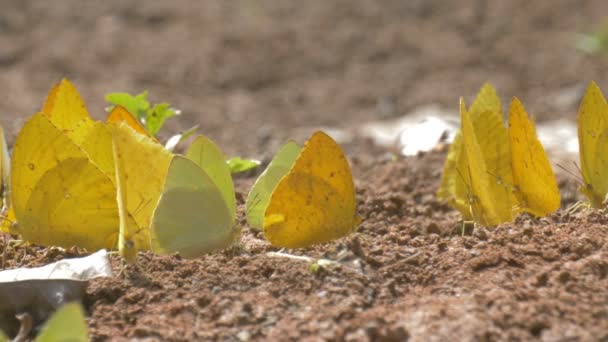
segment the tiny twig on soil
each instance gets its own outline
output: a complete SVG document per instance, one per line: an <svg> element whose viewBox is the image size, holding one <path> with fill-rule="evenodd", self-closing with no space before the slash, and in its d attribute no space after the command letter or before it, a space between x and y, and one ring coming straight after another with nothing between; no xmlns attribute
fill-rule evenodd
<svg viewBox="0 0 608 342"><path fill-rule="evenodd" d="M15 316L20 321L20 328L18 333L16 337L11 342L21 342L29 340L29 335L32 329L33 323L32 316L28 313L22 313Z"/></svg>
<svg viewBox="0 0 608 342"><path fill-rule="evenodd" d="M278 251L280 252L268 252L266 256L273 257L279 257L311 263L315 263L321 266L338 265L341 263L327 259L322 258L320 259L316 259L311 257L305 256L300 256L286 253Z"/></svg>

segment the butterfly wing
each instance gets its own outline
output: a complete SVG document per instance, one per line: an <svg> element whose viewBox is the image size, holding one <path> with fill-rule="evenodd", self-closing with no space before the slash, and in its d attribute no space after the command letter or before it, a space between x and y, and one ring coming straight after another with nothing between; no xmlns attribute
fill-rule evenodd
<svg viewBox="0 0 608 342"><path fill-rule="evenodd" d="M263 230L264 214L268 205L272 193L276 186L284 175L291 169L302 148L293 141L290 141L282 147L269 164L266 169L259 177L249 192L246 203L246 214L249 225L258 230Z"/></svg>
<svg viewBox="0 0 608 342"><path fill-rule="evenodd" d="M459 129L451 145L447 156L442 175L441 183L437 193L439 199L447 201L449 205L458 210L462 215L464 220L471 220L468 185L465 181L465 175L468 175L468 161L465 154L462 140L462 133Z"/></svg>
<svg viewBox="0 0 608 342"><path fill-rule="evenodd" d="M592 206L596 208L600 208L608 191L608 177L606 177L607 170L601 161L603 157L598 156L606 153L605 146L605 142L600 143L600 138L608 128L608 105L599 87L593 81L587 89L580 106L577 119L578 123L579 154L584 183L580 190L589 200Z"/></svg>
<svg viewBox="0 0 608 342"><path fill-rule="evenodd" d="M491 84L485 83L479 91L471 106L468 110L472 121L475 122L478 116L482 115L483 113L488 112L502 113L502 108L500 99Z"/></svg>
<svg viewBox="0 0 608 342"><path fill-rule="evenodd" d="M451 145L445 163L440 186L437 194L439 199L445 200L462 214L464 220L474 219L472 213L472 206L478 206L480 203L472 203L478 200L472 193L469 169L469 162L463 144L462 128L456 135ZM461 113L466 111L475 132L481 132L487 123L481 117L487 113L501 113L501 104L494 88L488 82L479 91L469 110L467 110L463 100L461 103ZM485 151L482 143L477 142L483 155L482 160L489 159L486 163L487 171L499 179L503 176L507 182L510 176L504 166L508 160L505 156L505 150L489 148ZM486 140L486 136L482 134L480 138ZM494 147L494 141L488 142ZM483 142L487 144L488 140ZM478 211L482 209L474 209Z"/></svg>
<svg viewBox="0 0 608 342"><path fill-rule="evenodd" d="M174 156L169 168L161 196L154 212L151 226L152 248L157 253L164 254L178 252L184 257L193 258L220 249L228 247L238 235L239 231L234 225L233 217L222 193L210 176L195 163L186 157Z"/></svg>
<svg viewBox="0 0 608 342"><path fill-rule="evenodd" d="M510 155L504 155L505 148L502 144L508 145L507 133L500 114L495 112L485 112L478 116L474 122L464 106L463 100L461 98L461 128L463 135L463 143L468 161L468 183L471 188L471 209L474 220L478 223L485 226L493 226L503 222L508 222L512 220L512 195L508 188L499 177L512 178L502 168L502 160L506 159L510 163ZM483 144L487 145L482 149ZM510 172L510 164L508 169Z"/></svg>
<svg viewBox="0 0 608 342"><path fill-rule="evenodd" d="M63 161L42 176L32 191L22 212L16 212L18 221L18 232L28 241L43 245L53 245L67 248L77 246L93 251L103 248L114 248L116 244L118 222L115 189L110 179L86 158L70 158Z"/></svg>
<svg viewBox="0 0 608 342"><path fill-rule="evenodd" d="M89 342L87 326L83 310L79 303L74 302L64 305L56 311L46 323L41 330L35 341L38 342L68 341L73 342Z"/></svg>
<svg viewBox="0 0 608 342"><path fill-rule="evenodd" d="M150 240L149 229L153 212L161 193L172 154L164 149L163 146L144 135L138 133L127 124L123 122L119 123L108 123L108 127L112 135L114 150L114 158L117 169L116 175L117 189L119 180L121 189L115 194L115 198L122 199L123 219L122 230L120 239L125 242L119 244L119 249L136 251L150 249ZM132 262L133 252L124 253ZM130 222L131 218L135 222Z"/></svg>
<svg viewBox="0 0 608 342"><path fill-rule="evenodd" d="M515 97L511 103L509 114L509 136L511 147L513 179L516 190L515 194L520 204L522 210L539 217L543 217L557 210L560 204L560 197L555 176L543 147L536 134L534 124L528 117L522 103Z"/></svg>
<svg viewBox="0 0 608 342"><path fill-rule="evenodd" d="M0 125L0 221L0 231L8 231L11 223L11 217L12 206L10 200L10 158L5 137L3 128Z"/></svg>
<svg viewBox="0 0 608 342"><path fill-rule="evenodd" d="M233 221L236 215L236 201L233 182L229 166L226 162L226 157L214 142L204 136L200 135L193 141L186 154L186 157L194 162L208 175L221 192L231 215Z"/></svg>
<svg viewBox="0 0 608 342"><path fill-rule="evenodd" d="M342 237L355 230L360 220L356 215L356 200L352 174L347 160L339 145L323 132L316 132L306 143L291 169L279 182L272 193L270 200L265 212L263 227L265 236L274 246L293 248L304 247Z"/></svg>
<svg viewBox="0 0 608 342"><path fill-rule="evenodd" d="M121 148L120 143L113 141L112 149L115 168L115 173L116 201L118 209L119 220L118 243L118 250L120 255L127 263L132 264L136 263L137 259L137 252L145 247L149 245L146 239L148 238L147 229L140 228L130 212L128 206L128 198L129 194L128 187L127 175L125 171L125 164L128 157Z"/></svg>
<svg viewBox="0 0 608 342"><path fill-rule="evenodd" d="M86 137L88 131L94 122L90 117L83 100L74 85L65 78L58 84L54 85L48 95L44 105L42 111L50 120L56 126L65 134L77 145L81 145Z"/></svg>
<svg viewBox="0 0 608 342"><path fill-rule="evenodd" d="M137 132L144 135L149 136L149 135L145 128L141 124L128 110L121 106L114 106L114 107L106 119L106 122L110 122L117 123L123 122L132 128Z"/></svg>

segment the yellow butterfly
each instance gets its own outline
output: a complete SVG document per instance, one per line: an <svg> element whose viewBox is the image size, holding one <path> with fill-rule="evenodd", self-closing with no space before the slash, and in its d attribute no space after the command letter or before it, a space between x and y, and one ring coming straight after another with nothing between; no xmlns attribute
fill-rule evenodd
<svg viewBox="0 0 608 342"><path fill-rule="evenodd" d="M78 246L91 250L103 248L113 248L116 244L118 222L115 187L112 181L66 133L52 122L45 113L40 112L27 121L16 139L13 151L13 161L11 167L11 197L17 223L10 231L21 235L28 241L43 245L54 245L66 247Z"/></svg>
<svg viewBox="0 0 608 342"><path fill-rule="evenodd" d="M223 153L211 140L201 135L197 137L188 150L185 156L175 155L169 167L162 194L154 211L151 226L152 247L155 252L162 254L178 252L185 258L192 258L228 247L234 242L241 231L235 226L236 202L231 173Z"/></svg>
<svg viewBox="0 0 608 342"><path fill-rule="evenodd" d="M557 210L560 205L560 196L555 175L542 145L537 137L534 122L529 119L522 104L517 98L513 98L509 112L509 134L511 150L514 191L515 196L519 204L518 210L527 212L539 217L543 217Z"/></svg>
<svg viewBox="0 0 608 342"><path fill-rule="evenodd" d="M510 154L506 127L504 125L502 117L499 112L484 112L476 119L474 124L471 118L471 114L467 112L463 99L461 99L461 127L463 138L464 154L468 161L468 170L458 171L465 175L465 180L469 187L469 198L471 215L474 221L485 226L493 226L503 222L513 221L513 196L509 187L512 183L512 177L510 165Z"/></svg>
<svg viewBox="0 0 608 342"><path fill-rule="evenodd" d="M273 246L292 248L304 247L340 238L354 231L361 220L356 214L356 200L352 174L347 160L339 145L325 133L318 131L309 139L301 150L292 142L288 143L273 160L266 171L258 179L248 195L248 221L254 227L263 228L265 236Z"/></svg>
<svg viewBox="0 0 608 342"><path fill-rule="evenodd" d="M468 112L462 98L460 105L462 127L450 149L444 168L441 184L437 195L461 212L465 220L472 220L484 226L493 226L500 223L512 221L519 212L524 211L540 216L545 216L559 208L559 194L553 172L544 150L536 135L534 125L529 119L519 100L515 98L510 106L508 131L504 125L500 102L495 90L487 83L481 90Z"/></svg>
<svg viewBox="0 0 608 342"><path fill-rule="evenodd" d="M0 221L0 231L8 232L12 223L14 220L14 214L10 199L10 156L8 150L3 128L0 125Z"/></svg>
<svg viewBox="0 0 608 342"><path fill-rule="evenodd" d="M132 128L137 132L144 135L151 137L147 131L141 123L128 111L124 107L120 106L115 106L110 112L107 117L106 122L110 122L117 123L124 122Z"/></svg>
<svg viewBox="0 0 608 342"><path fill-rule="evenodd" d="M604 96L596 83L591 82L581 102L578 113L578 129L579 149L581 169L584 183L578 190L588 198L592 207L597 208L601 208L605 207L606 196L608 192L608 105Z"/></svg>
<svg viewBox="0 0 608 342"><path fill-rule="evenodd" d="M94 122L89 116L83 101L73 85L65 79L59 84L53 87L41 112L36 114L26 122L15 142L11 170L11 196L17 224L12 226L11 232L22 235L28 241L43 245L54 245L66 247L77 246L91 250L116 248L119 237L119 219L114 142L118 140L118 153L127 156L120 167L125 176L125 186L129 199L125 209L138 228L131 236L123 233L140 249L149 249L149 222L155 202L158 198L171 154L147 136L137 133L125 123L112 123Z"/></svg>
<svg viewBox="0 0 608 342"><path fill-rule="evenodd" d="M145 135L138 133L128 124L124 122L119 123L109 123L108 127L112 134L116 189L114 193L115 199L118 204L118 213L120 218L118 247L120 255L124 257L127 262L132 263L136 261L137 250L150 250L150 227L152 215L162 190L164 181L173 155L157 142Z"/></svg>
<svg viewBox="0 0 608 342"><path fill-rule="evenodd" d="M465 220L473 220L482 225L490 226L513 220L512 207L513 201L511 192L508 186L513 184L510 163L511 158L507 131L504 125L500 100L491 84L485 84L479 93L468 111L463 99L460 100L461 124L462 126L450 148L445 164L440 187L437 193L439 198L445 200L452 206L461 212Z"/></svg>

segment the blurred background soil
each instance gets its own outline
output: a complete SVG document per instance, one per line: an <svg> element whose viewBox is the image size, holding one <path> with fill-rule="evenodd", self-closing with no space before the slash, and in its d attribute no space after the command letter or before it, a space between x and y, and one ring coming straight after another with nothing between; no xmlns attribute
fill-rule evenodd
<svg viewBox="0 0 608 342"><path fill-rule="evenodd" d="M470 101L484 82L492 82L505 102L517 95L540 122L560 118L574 121L579 100L591 79L608 90L608 54L587 55L576 48L582 34L600 29L608 12L608 1L549 0L539 1L312 0L303 2L265 1L110 1L0 1L0 123L7 130L10 146L27 117L39 110L51 85L65 76L75 83L94 117L103 118L105 93L121 91L137 93L147 89L153 102L167 101L184 112L165 127L164 137L197 124L230 155L268 159L288 137L302 141L314 128L353 129L365 122L394 119L433 103L456 113L459 96ZM558 214L543 220L524 218L493 230L482 229L471 236L460 236L459 215L434 198L445 155L444 151L393 160L366 139L355 136L342 141L352 161L363 223L358 234L337 242L293 253L342 260L342 267L311 273L306 263L266 257L270 249L260 234L245 228L241 247L193 261L145 255L139 259L148 277L127 276L92 283L85 303L94 340L146 339L175 340L217 339L236 340L262 339L397 340L493 340L500 339L583 340L608 339L608 261L606 220L600 213ZM11 250L14 266L41 263L39 248ZM560 182L566 204L576 201L574 180ZM236 179L241 203L256 175Z"/></svg>

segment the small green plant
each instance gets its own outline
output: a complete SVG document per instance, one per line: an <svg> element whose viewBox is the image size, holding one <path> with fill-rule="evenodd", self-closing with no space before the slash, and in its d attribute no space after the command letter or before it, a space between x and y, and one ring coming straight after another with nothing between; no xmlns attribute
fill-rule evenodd
<svg viewBox="0 0 608 342"><path fill-rule="evenodd" d="M123 107L132 114L143 124L150 135L155 136L160 130L167 119L176 115L181 114L179 110L170 107L169 103L158 103L151 106L147 98L149 92L145 91L136 95L132 95L128 93L110 93L105 96L105 100L114 106L121 106Z"/></svg>
<svg viewBox="0 0 608 342"><path fill-rule="evenodd" d="M232 174L244 172L255 168L260 165L260 161L252 159L245 159L238 157L233 157L227 160L228 165Z"/></svg>
<svg viewBox="0 0 608 342"><path fill-rule="evenodd" d="M604 23L600 28L600 29L590 34L581 34L578 39L576 43L576 47L580 50L588 54L603 53L608 52L608 23Z"/></svg>

